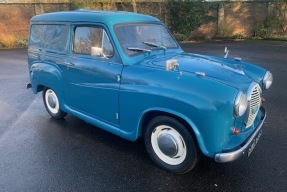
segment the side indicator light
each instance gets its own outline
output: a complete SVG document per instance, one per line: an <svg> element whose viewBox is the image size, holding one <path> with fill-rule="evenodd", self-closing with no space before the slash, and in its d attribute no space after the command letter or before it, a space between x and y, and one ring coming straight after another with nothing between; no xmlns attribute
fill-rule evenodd
<svg viewBox="0 0 287 192"><path fill-rule="evenodd" d="M240 130L236 128L233 129L233 134L236 135L238 135L240 132Z"/></svg>
<svg viewBox="0 0 287 192"><path fill-rule="evenodd" d="M265 98L261 97L261 100L262 104L265 103L266 99L265 101Z"/></svg>

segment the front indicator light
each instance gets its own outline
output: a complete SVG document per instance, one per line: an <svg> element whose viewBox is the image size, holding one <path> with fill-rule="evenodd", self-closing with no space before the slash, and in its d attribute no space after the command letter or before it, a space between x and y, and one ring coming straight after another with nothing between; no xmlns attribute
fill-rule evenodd
<svg viewBox="0 0 287 192"><path fill-rule="evenodd" d="M238 135L240 132L240 130L236 128L234 128L233 131L233 135Z"/></svg>
<svg viewBox="0 0 287 192"><path fill-rule="evenodd" d="M261 102L262 104L265 103L266 99L265 101L265 98L261 97Z"/></svg>

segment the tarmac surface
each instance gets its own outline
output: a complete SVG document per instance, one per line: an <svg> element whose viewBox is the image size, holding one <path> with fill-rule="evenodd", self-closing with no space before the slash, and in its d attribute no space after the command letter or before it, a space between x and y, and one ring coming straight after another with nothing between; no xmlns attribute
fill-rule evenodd
<svg viewBox="0 0 287 192"><path fill-rule="evenodd" d="M222 164L217 163L212 159L202 157L196 168L187 174L181 175L172 174L160 169L152 162L147 153L142 138L135 142L130 142L95 127L69 114L64 120L57 121L52 119L46 111L42 101L42 94L33 95L31 90L27 90L25 86L29 83L27 61L27 53L26 49L0 50L0 174L0 192L21 191L206 191L287 191L287 55L287 43L283 42L257 41L243 41L231 42L210 42L188 43L182 44L183 49L190 52L213 55L222 57L226 45L230 51L228 58L241 57L244 61L253 63L266 68L273 73L274 81L272 87L264 93L266 101L267 117L260 140L250 157L230 163Z"/></svg>

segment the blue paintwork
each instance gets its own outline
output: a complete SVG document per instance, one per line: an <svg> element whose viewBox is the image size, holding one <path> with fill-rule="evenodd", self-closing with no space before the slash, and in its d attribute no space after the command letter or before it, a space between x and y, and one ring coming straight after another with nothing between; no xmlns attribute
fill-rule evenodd
<svg viewBox="0 0 287 192"><path fill-rule="evenodd" d="M67 49L61 53L29 47L28 52L28 60L32 89L35 94L40 91L42 86L51 88L58 94L61 109L90 123L129 140L134 141L143 134L143 125L146 115L152 112L164 112L182 119L190 125L190 129L194 132L201 150L206 156L213 157L216 153L235 148L241 144L251 135L259 121L260 112L252 127L245 130L243 122L244 116L235 119L233 112L235 98L239 91L246 93L251 82L256 81L262 86L262 80L266 70L254 65L238 61L188 53L183 52L181 48L154 51L150 53L143 53L133 57L125 55L114 31L115 27L120 24L134 22L145 22L163 24L157 19L150 16L131 13L111 11L74 11L44 14L31 18L31 25L47 23L66 24L69 28L69 33ZM107 33L114 49L114 57L107 59L97 57L74 54L71 49L71 42L74 25L97 25L103 27ZM168 59L177 59L179 63L179 70L166 71L165 64ZM231 131L235 125L243 132L238 136L232 135ZM207 76L201 77L194 73L203 71ZM66 66L70 62L74 66Z"/></svg>

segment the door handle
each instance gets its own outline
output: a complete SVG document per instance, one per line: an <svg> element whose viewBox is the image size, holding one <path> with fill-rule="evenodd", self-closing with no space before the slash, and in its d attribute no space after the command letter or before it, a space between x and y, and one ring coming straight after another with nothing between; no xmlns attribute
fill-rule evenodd
<svg viewBox="0 0 287 192"><path fill-rule="evenodd" d="M68 67L72 67L76 64L73 63L65 62L65 65Z"/></svg>

